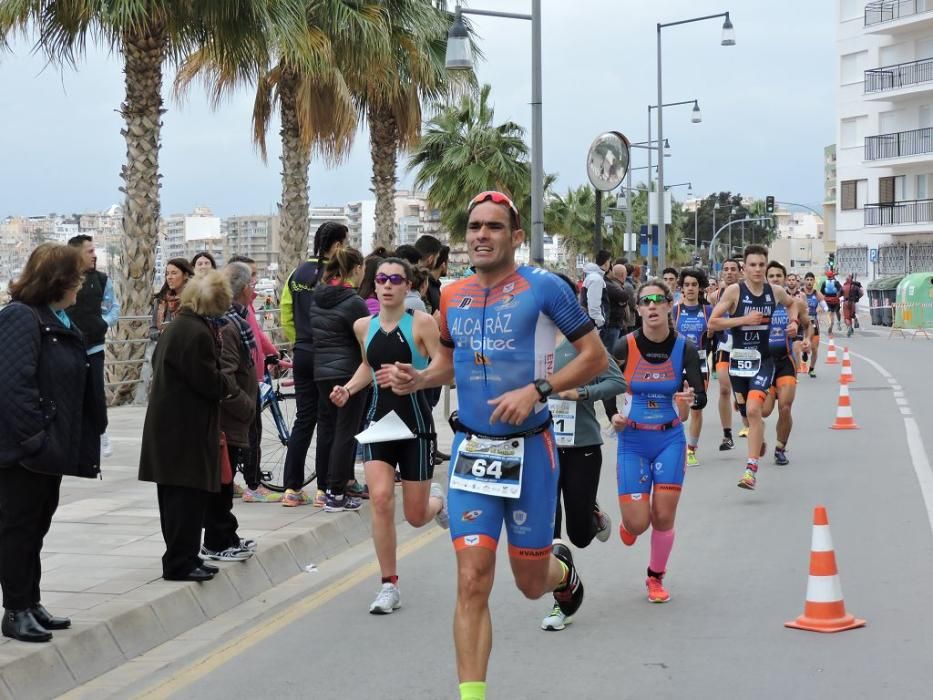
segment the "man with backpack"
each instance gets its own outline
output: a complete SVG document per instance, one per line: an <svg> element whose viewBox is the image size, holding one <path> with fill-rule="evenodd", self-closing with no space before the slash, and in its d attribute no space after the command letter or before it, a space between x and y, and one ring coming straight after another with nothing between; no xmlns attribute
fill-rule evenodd
<svg viewBox="0 0 933 700"><path fill-rule="evenodd" d="M851 337L858 326L858 321L856 313L857 302L864 296L864 291L861 284L856 278L854 274L849 274L843 288L843 298L844 302L843 315L845 323L847 327L847 337Z"/></svg>
<svg viewBox="0 0 933 700"><path fill-rule="evenodd" d="M820 289L829 311L830 319L830 332L834 331L834 324L840 332L842 329L842 322L840 314L840 304L842 292L841 286L835 278L835 272L829 269L826 273L826 279L821 284Z"/></svg>

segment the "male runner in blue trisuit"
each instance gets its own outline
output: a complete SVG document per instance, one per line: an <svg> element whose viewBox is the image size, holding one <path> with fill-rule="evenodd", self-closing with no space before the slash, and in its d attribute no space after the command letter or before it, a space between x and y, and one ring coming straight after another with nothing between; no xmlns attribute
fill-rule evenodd
<svg viewBox="0 0 933 700"><path fill-rule="evenodd" d="M398 395L448 383L456 376L459 413L450 420L456 432L452 448L448 510L458 569L458 591L454 627L461 700L484 700L487 668L492 642L492 627L488 601L493 582L496 549L503 522L508 532L510 562L517 587L531 600L552 591L565 616L573 616L583 599L583 588L567 545L552 542L559 470L547 399L552 394L582 387L608 367L608 356L593 325L566 284L547 270L516 265L515 252L525 239L517 209L508 197L498 192L483 192L470 201L466 243L476 274L443 288L441 300L441 352L424 371L397 362L391 374L392 390ZM573 346L578 355L556 373L552 371L558 330Z"/></svg>

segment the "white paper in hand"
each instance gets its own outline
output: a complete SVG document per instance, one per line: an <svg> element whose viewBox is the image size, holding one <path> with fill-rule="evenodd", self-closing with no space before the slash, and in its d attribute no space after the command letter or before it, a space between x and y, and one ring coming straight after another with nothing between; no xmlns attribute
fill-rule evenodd
<svg viewBox="0 0 933 700"><path fill-rule="evenodd" d="M412 439L416 437L394 410L389 413L360 433L355 436L358 444L368 444L408 439Z"/></svg>

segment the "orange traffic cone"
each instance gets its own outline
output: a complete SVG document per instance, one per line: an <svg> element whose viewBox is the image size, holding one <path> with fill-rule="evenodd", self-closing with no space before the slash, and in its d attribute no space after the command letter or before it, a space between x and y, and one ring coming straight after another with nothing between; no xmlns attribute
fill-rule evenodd
<svg viewBox="0 0 933 700"><path fill-rule="evenodd" d="M864 626L867 622L846 612L825 506L817 506L814 510L814 519L812 532L810 565L804 613L795 620L784 623L786 627L824 633L844 631Z"/></svg>
<svg viewBox="0 0 933 700"><path fill-rule="evenodd" d="M829 345L825 361L825 363L831 365L835 364L839 364L837 356L836 347L832 338L829 338Z"/></svg>
<svg viewBox="0 0 933 700"><path fill-rule="evenodd" d="M846 346L843 350L842 370L841 368L840 382L846 384L854 382L854 378L848 349Z"/></svg>
<svg viewBox="0 0 933 700"><path fill-rule="evenodd" d="M859 429L854 420L851 405L851 401L847 384L840 379L840 390L837 407L837 412L834 424L830 428L836 430L848 430Z"/></svg>

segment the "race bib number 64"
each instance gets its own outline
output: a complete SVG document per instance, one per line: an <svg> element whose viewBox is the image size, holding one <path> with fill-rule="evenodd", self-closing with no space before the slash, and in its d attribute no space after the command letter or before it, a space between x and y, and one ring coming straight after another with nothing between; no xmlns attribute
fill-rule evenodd
<svg viewBox="0 0 933 700"><path fill-rule="evenodd" d="M499 441L487 440L475 437L468 437L461 442L457 451L449 484L450 488L508 498L519 498L521 494L524 440L520 438Z"/></svg>

